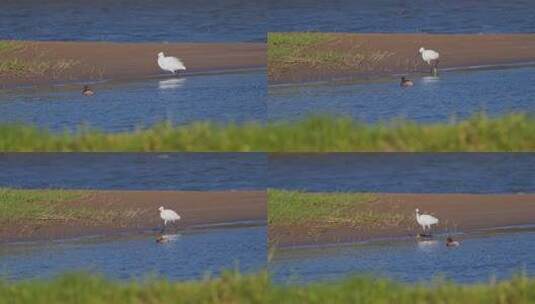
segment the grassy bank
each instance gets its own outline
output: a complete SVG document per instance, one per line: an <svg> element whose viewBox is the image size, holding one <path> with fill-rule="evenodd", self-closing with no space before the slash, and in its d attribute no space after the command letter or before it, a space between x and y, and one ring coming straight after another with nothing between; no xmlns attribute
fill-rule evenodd
<svg viewBox="0 0 535 304"><path fill-rule="evenodd" d="M80 206L72 202L91 195L91 191L65 190L30 190L20 189L0 188L0 226L7 225L22 225L26 223L33 225L44 222L56 221L65 222L75 220L87 223L99 223L112 220L118 216L117 211L99 210L99 209Z"/></svg>
<svg viewBox="0 0 535 304"><path fill-rule="evenodd" d="M441 152L476 151L535 151L535 117L520 113L507 115L497 118L490 118L482 114L475 115L469 119L456 123L419 124L413 122L400 120L382 123L366 124L348 118L322 117L311 117L295 122L250 123L221 125L216 123L200 122L184 126L174 126L170 123L163 123L148 129L121 133L106 133L93 130L83 129L74 133L54 133L27 125L7 124L0 125L0 151L6 152L33 151L121 151L125 152L158 151L225 151L294 152L327 152L376 151L394 152L399 151Z"/></svg>
<svg viewBox="0 0 535 304"><path fill-rule="evenodd" d="M302 241L306 238L317 239L321 238L324 234L340 229L351 231L355 234L360 232L398 227L410 221L405 214L391 210L378 209L374 203L378 201L378 197L371 193L353 193L347 192L317 193L268 189L268 205L269 241L270 245L276 245L293 235Z"/></svg>
<svg viewBox="0 0 535 304"><path fill-rule="evenodd" d="M60 77L69 77L78 70L83 69L85 73L90 75L92 79L96 77L102 77L103 71L93 66L88 65L79 60L63 58L56 58L49 56L51 51L37 48L30 43L26 42L0 40L0 79L32 79L37 77L48 76L52 79Z"/></svg>
<svg viewBox="0 0 535 304"><path fill-rule="evenodd" d="M354 278L326 283L315 283L308 285L280 285L272 283L268 275L264 273L253 275L243 275L228 272L220 278L186 282L171 282L163 280L149 280L141 283L132 282L122 283L106 280L96 276L80 275L66 275L50 281L29 281L14 283L0 283L0 303L20 304L57 303L212 303L391 303L486 303L535 303L535 281L521 275L510 280L496 283L461 285L437 281L429 284L408 285L381 279L363 278Z"/></svg>
<svg viewBox="0 0 535 304"><path fill-rule="evenodd" d="M296 191L292 191L268 189L268 208L269 224L276 225L280 224L301 225L334 225L341 224L353 226L362 226L379 225L398 221L401 216L396 214L377 212L369 208L377 198L375 194L367 193L311 193Z"/></svg>
<svg viewBox="0 0 535 304"><path fill-rule="evenodd" d="M306 32L293 32L291 33L268 33L268 75L270 80L277 81L289 70L307 70L312 71L329 70L359 72L367 72L374 69L387 59L393 56L394 52L370 48L365 43L355 44L350 47L342 47L344 43L352 36L345 34L322 33Z"/></svg>

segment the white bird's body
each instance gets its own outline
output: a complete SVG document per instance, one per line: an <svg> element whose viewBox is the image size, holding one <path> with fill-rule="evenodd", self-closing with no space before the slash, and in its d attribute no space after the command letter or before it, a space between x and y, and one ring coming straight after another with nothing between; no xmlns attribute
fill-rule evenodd
<svg viewBox="0 0 535 304"><path fill-rule="evenodd" d="M164 209L164 207L160 207L159 209L161 218L164 222L164 226L167 225L168 222L173 222L177 221L181 219L180 215L179 215L174 211L170 209Z"/></svg>
<svg viewBox="0 0 535 304"><path fill-rule="evenodd" d="M432 225L438 224L439 220L436 218L430 215L426 214L421 214L419 213L419 209L416 209L416 217L417 223L421 226L425 233L426 229L430 229Z"/></svg>
<svg viewBox="0 0 535 304"><path fill-rule="evenodd" d="M170 56L165 56L163 52L159 52L161 53L158 53L158 60L157 60L159 67L163 70L171 72L175 75L178 71L185 70L186 70L186 68L180 59Z"/></svg>
<svg viewBox="0 0 535 304"><path fill-rule="evenodd" d="M429 49L427 50L422 47L419 50L420 55L421 53L422 58L427 64L431 65L432 61L436 62L434 63L436 64L440 56L441 55L437 52Z"/></svg>

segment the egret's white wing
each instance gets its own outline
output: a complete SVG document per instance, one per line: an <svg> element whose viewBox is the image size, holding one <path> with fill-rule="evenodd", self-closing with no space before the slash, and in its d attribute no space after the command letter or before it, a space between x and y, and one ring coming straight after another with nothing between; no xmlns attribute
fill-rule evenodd
<svg viewBox="0 0 535 304"><path fill-rule="evenodd" d="M439 222L440 221L436 218L430 215L424 214L425 215L420 215L420 220L427 225L431 224L435 224Z"/></svg>
<svg viewBox="0 0 535 304"><path fill-rule="evenodd" d="M169 56L171 57L165 57L163 61L163 65L167 66L165 67L172 70L186 70L186 68L180 59L173 57Z"/></svg>
<svg viewBox="0 0 535 304"><path fill-rule="evenodd" d="M165 210L161 212L161 217L165 220L172 221L181 219L180 218L180 217L175 211L168 209Z"/></svg>

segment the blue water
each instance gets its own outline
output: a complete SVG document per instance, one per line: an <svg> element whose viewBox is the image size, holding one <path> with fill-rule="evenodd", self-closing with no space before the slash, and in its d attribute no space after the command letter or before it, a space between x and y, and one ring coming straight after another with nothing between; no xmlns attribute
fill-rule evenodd
<svg viewBox="0 0 535 304"><path fill-rule="evenodd" d="M403 1L373 0L360 1L294 0L290 1L270 0L245 1L237 0L210 1L206 0L192 2L167 0L121 0L113 1L99 0L89 3L79 0L60 0L43 2L38 0L3 0L0 12L0 39L52 40L94 40L139 42L144 41L168 41L172 42L195 41L265 41L267 31L326 31L359 32L413 32L452 33L533 32L535 28L535 4L531 1L469 1L459 0L447 1L433 0Z"/></svg>
<svg viewBox="0 0 535 304"><path fill-rule="evenodd" d="M269 187L286 189L329 192L338 191L369 192L420 193L535 193L535 153L341 153L315 154L297 154L269 154L267 182Z"/></svg>
<svg viewBox="0 0 535 304"><path fill-rule="evenodd" d="M155 237L140 237L131 239L90 240L84 239L80 240L30 244L25 243L0 245L0 278L12 280L42 278L61 274L65 272L82 271L98 273L114 279L141 279L151 275L174 280L186 280L199 279L208 274L217 275L221 270L237 269L244 273L257 271L265 267L266 259L266 227L251 227L253 228L226 229L178 235L176 239L164 244L155 243Z"/></svg>
<svg viewBox="0 0 535 304"><path fill-rule="evenodd" d="M442 239L434 241L420 242L414 240L382 241L346 246L287 249L281 249L277 251L272 261L268 264L268 268L277 281L288 282L306 282L318 280L330 280L343 278L353 275L372 275L385 277L408 282L418 282L440 277L463 283L474 282L488 282L490 278L506 279L522 271L531 276L535 275L535 260L532 255L535 249L535 233L531 232L508 233L466 238L461 240L461 246L454 248L447 248Z"/></svg>
<svg viewBox="0 0 535 304"><path fill-rule="evenodd" d="M401 118L422 122L442 122L469 117L475 113L483 111L492 117L515 111L533 112L535 108L535 87L531 84L535 82L535 67L494 70L442 72L438 78L417 76L410 77L415 83L414 87L400 88L398 78L368 83L338 83L334 82L314 85L294 85L270 86L268 92L268 120L284 119L293 120L312 114L329 114L349 116L362 121L371 122Z"/></svg>
<svg viewBox="0 0 535 304"><path fill-rule="evenodd" d="M5 153L0 155L0 187L33 188L43 188L125 190L197 190L201 191L220 190L265 190L266 155L259 153L28 153Z"/></svg>
<svg viewBox="0 0 535 304"><path fill-rule="evenodd" d="M29 0L3 0L0 12L0 39L52 40L95 40L141 42L146 41L159 41L179 42L194 41L264 41L266 29L266 1L229 0L213 1L208 0L190 1L158 0L98 0L89 2L80 0L59 0L51 1Z"/></svg>
<svg viewBox="0 0 535 304"><path fill-rule="evenodd" d="M535 32L535 21L532 17L535 13L535 3L529 0L517 1L502 1L498 0L480 1L450 0L451 1L431 0L399 1L387 0L365 0L361 1L343 0L334 1L322 0L269 0L268 31L312 31L335 32L415 32L438 33L492 33Z"/></svg>
<svg viewBox="0 0 535 304"><path fill-rule="evenodd" d="M130 131L140 127L148 127L167 120L180 125L189 123L193 121L208 120L221 123L253 121L264 121L266 116L265 91L265 71L243 73L194 76L180 78L156 79L124 83L102 83L91 86L97 94L88 98L80 93L81 85L71 85L51 87L37 87L0 90L0 123L21 122L47 128L54 131L77 130L82 124L108 132Z"/></svg>

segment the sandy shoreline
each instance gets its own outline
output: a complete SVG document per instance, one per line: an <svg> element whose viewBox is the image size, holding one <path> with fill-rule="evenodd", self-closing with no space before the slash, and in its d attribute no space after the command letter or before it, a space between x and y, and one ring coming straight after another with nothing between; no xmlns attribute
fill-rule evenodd
<svg viewBox="0 0 535 304"><path fill-rule="evenodd" d="M40 73L25 73L21 75L14 74L8 75L0 73L0 87L35 84L61 83L65 82L99 80L129 80L142 79L158 75L163 76L167 74L159 68L156 61L158 52L162 51L169 55L181 58L188 69L185 75L203 72L242 70L261 68L266 68L265 44L261 43L123 43L101 42L52 42L30 41L14 41L21 45L20 50L6 53L3 60L16 59L39 62L48 62L55 67L56 71L50 69Z"/></svg>
<svg viewBox="0 0 535 304"><path fill-rule="evenodd" d="M535 194L510 194L488 195L466 194L378 194L378 199L373 204L373 209L377 211L385 211L398 213L403 215L407 218L399 225L395 227L366 227L358 230L349 226L341 225L329 227L317 226L312 222L305 225L270 225L268 229L270 245L281 247L287 247L309 245L344 243L370 240L380 238L407 237L414 237L421 231L415 220L415 208L419 208L422 212L431 214L439 218L441 224L435 228L435 233L456 233L461 232L468 233L478 230L509 226L535 224Z"/></svg>
<svg viewBox="0 0 535 304"><path fill-rule="evenodd" d="M149 231L155 231L160 228L162 223L157 209L161 206L175 210L183 217L177 226L178 230L187 230L202 225L248 221L264 222L266 218L266 193L262 191L221 191L207 192L185 191L91 191L89 195L74 201L68 202L69 206L79 207L94 208L101 210L117 210L124 211L125 216L111 222L98 223L86 221L82 218L68 221L47 221L31 220L3 225L0 229L0 242L61 239L93 235L108 235L118 233L141 233Z"/></svg>
<svg viewBox="0 0 535 304"><path fill-rule="evenodd" d="M269 82L273 84L301 82L321 81L338 78L371 78L396 74L429 73L429 67L420 58L418 52L419 46L440 51L440 68L459 68L475 66L495 65L497 66L518 63L535 62L535 35L525 34L444 34L440 35L434 34L347 34L332 33L333 39L310 47L314 51L335 51L339 54L346 54L350 59L358 53L367 58L374 58L374 54L385 56L379 61L367 60L356 62L349 60L346 67L317 64L284 64L268 62L268 68Z"/></svg>

